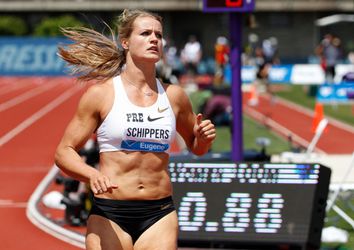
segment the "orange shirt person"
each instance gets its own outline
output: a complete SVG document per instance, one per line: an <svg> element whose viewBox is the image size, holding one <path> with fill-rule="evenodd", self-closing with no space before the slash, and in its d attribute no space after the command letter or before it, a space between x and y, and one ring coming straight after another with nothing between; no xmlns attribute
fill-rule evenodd
<svg viewBox="0 0 354 250"><path fill-rule="evenodd" d="M229 60L230 47L229 49L227 38L220 36L222 37L218 37L215 46L215 76L214 83L218 85L222 83L223 82L224 74L224 69Z"/></svg>

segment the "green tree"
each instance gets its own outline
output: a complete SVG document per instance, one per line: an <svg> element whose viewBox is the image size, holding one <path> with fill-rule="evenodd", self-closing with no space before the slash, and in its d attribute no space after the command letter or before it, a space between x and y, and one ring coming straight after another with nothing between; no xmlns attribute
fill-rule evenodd
<svg viewBox="0 0 354 250"><path fill-rule="evenodd" d="M23 19L17 16L3 15L4 16L0 16L0 35L5 36L20 36L24 35L28 32L28 28L27 25Z"/></svg>
<svg viewBox="0 0 354 250"><path fill-rule="evenodd" d="M71 15L62 15L64 16L52 17L47 17L43 19L35 29L33 35L36 36L62 36L62 34L60 30L61 27L73 27L84 26L84 23L79 20L73 16Z"/></svg>

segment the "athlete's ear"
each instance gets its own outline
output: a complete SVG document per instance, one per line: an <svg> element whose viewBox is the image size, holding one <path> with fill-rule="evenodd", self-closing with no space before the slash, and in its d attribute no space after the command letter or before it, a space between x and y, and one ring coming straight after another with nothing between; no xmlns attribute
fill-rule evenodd
<svg viewBox="0 0 354 250"><path fill-rule="evenodd" d="M125 48L125 50L129 49L129 43L127 39L122 39L121 42L121 44L124 50Z"/></svg>

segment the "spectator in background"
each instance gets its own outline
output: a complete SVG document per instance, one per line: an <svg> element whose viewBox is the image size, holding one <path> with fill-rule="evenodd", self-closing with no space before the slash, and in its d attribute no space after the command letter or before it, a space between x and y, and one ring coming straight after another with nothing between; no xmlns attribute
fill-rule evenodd
<svg viewBox="0 0 354 250"><path fill-rule="evenodd" d="M172 68L173 73L177 76L179 76L181 69L181 64L180 59L178 55L178 50L173 41L167 39L167 42L165 50L165 56L167 64L171 66Z"/></svg>
<svg viewBox="0 0 354 250"><path fill-rule="evenodd" d="M210 119L215 126L230 126L232 119L232 114L231 97L227 95L223 95L217 94L219 95L214 95L209 98L205 104L205 107L203 107L203 114L206 119Z"/></svg>
<svg viewBox="0 0 354 250"><path fill-rule="evenodd" d="M281 63L278 57L278 42L277 38L273 37L268 38L270 39L265 39L262 44L262 48L264 57L266 63L277 64Z"/></svg>
<svg viewBox="0 0 354 250"><path fill-rule="evenodd" d="M229 55L230 49L229 47L227 38L223 36L219 36L216 41L215 48L215 73L214 84L219 85L223 83L224 75L224 70L226 65L229 61Z"/></svg>
<svg viewBox="0 0 354 250"><path fill-rule="evenodd" d="M185 68L186 73L193 76L197 74L198 72L198 66L201 60L202 56L202 49L201 45L197 39L195 35L190 35L188 41L185 45L181 52L181 60Z"/></svg>
<svg viewBox="0 0 354 250"><path fill-rule="evenodd" d="M264 63L264 57L263 50L260 44L259 43L259 39L258 35L254 33L250 33L248 37L248 42L245 47L244 49L244 53L242 55L242 65L258 66Z"/></svg>
<svg viewBox="0 0 354 250"><path fill-rule="evenodd" d="M274 102L274 96L271 90L269 80L269 71L271 67L272 63L262 63L264 64L260 65L256 74L256 77L251 87L251 93L250 97L248 101L248 104L252 106L257 106L259 102L259 95L262 93L266 93L270 95L272 103Z"/></svg>
<svg viewBox="0 0 354 250"><path fill-rule="evenodd" d="M170 41L167 37L166 39L162 39L163 48L163 52L161 60L156 63L156 69L157 77L161 79L164 83L168 83L177 84L178 82L178 75L176 75L176 66L178 62L177 54L177 50L176 47L170 45Z"/></svg>
<svg viewBox="0 0 354 250"><path fill-rule="evenodd" d="M271 64L269 63L264 63L261 65L260 66L256 75L256 81L255 79L256 84L260 90L260 92L264 92L271 93L269 81L269 73L271 66Z"/></svg>
<svg viewBox="0 0 354 250"><path fill-rule="evenodd" d="M354 51L352 51L348 53L348 59L349 63L354 65Z"/></svg>
<svg viewBox="0 0 354 250"><path fill-rule="evenodd" d="M321 42L316 48L315 52L319 56L320 60L321 67L322 67L325 73L326 82L329 83L333 83L336 72L335 71L336 64L338 63L342 55L341 50L341 40L337 37L336 37L332 34L326 34Z"/></svg>
<svg viewBox="0 0 354 250"><path fill-rule="evenodd" d="M352 69L352 70L343 75L342 80L341 78L342 82L347 83L354 83L354 69ZM352 51L350 52L349 52L347 57L348 59L349 64L353 64L351 65L354 66L354 52ZM350 96L353 96L354 92L353 94Z"/></svg>
<svg viewBox="0 0 354 250"><path fill-rule="evenodd" d="M263 50L261 47L256 47L254 53L254 62L255 66L259 67L265 63L265 58Z"/></svg>

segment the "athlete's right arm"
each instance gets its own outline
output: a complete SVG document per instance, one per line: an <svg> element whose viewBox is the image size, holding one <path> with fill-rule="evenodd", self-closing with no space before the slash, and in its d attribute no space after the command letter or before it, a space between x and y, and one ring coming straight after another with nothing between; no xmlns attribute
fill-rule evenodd
<svg viewBox="0 0 354 250"><path fill-rule="evenodd" d="M92 135L100 122L101 118L100 114L104 103L105 97L107 97L106 91L104 91L106 87L93 85L83 95L80 100L78 107L74 116L68 125L58 146L55 155L55 163L61 170L73 178L86 183L89 183L91 188L94 193L99 193L98 190L106 191L116 187L116 185L111 184L109 178L103 175L96 169L85 163L78 153L80 149Z"/></svg>

